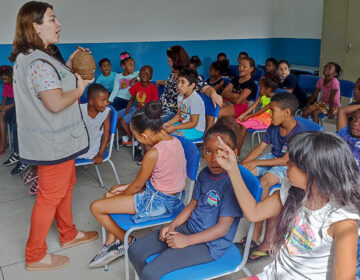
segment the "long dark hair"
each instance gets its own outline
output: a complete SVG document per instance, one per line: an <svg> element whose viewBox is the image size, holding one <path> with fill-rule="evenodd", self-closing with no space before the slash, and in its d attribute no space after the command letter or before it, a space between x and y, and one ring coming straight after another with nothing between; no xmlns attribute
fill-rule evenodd
<svg viewBox="0 0 360 280"><path fill-rule="evenodd" d="M185 68L189 67L190 59L189 55L183 47L178 45L175 45L167 49L167 56L172 59L173 65L173 69L181 71L183 68Z"/></svg>
<svg viewBox="0 0 360 280"><path fill-rule="evenodd" d="M308 199L315 199L313 196L315 188L323 195L333 202L340 206L348 206L356 212L360 212L360 178L357 164L349 147L342 138L333 133L321 132L303 132L290 138L288 145L289 160L307 175L308 179L306 190L295 187L290 188L288 196L281 212L277 218L277 233L272 244L272 251L277 252L286 240L286 236L290 233L293 227L293 220L296 212L305 204Z"/></svg>
<svg viewBox="0 0 360 280"><path fill-rule="evenodd" d="M42 40L37 33L32 23L42 24L44 15L48 8L53 9L51 5L47 3L38 1L31 1L24 4L20 9L17 15L15 35L13 43L13 47L12 52L9 57L9 60L13 62L16 58L19 53L28 54L30 49L38 49L42 50L46 52L52 53L52 49L45 49L45 46Z"/></svg>
<svg viewBox="0 0 360 280"><path fill-rule="evenodd" d="M161 118L162 111L162 107L160 103L156 101L151 101L144 106L146 107L141 108L137 111L134 114L131 119L131 124L134 130L138 132L139 134L143 133L146 129L149 129L154 132L160 132L162 128L163 124Z"/></svg>

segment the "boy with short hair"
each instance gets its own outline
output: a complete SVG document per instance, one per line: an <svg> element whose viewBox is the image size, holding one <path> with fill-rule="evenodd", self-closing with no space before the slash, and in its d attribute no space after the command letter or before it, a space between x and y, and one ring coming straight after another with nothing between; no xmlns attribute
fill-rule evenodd
<svg viewBox="0 0 360 280"><path fill-rule="evenodd" d="M102 73L96 80L96 83L103 85L109 93L111 93L113 89L114 81L116 74L117 73L110 70L112 70L111 65L111 61L107 58L102 58L99 62L98 64Z"/></svg>
<svg viewBox="0 0 360 280"><path fill-rule="evenodd" d="M275 95L271 99L270 106L272 123L267 130L262 142L245 157L241 164L252 172L255 176L259 176L263 191L262 196L262 200L268 196L270 187L281 182L286 176L286 163L288 162L287 145L287 141L291 136L301 132L307 131L307 128L297 121L294 117L299 104L296 98L293 94L286 92L282 92ZM258 247L256 243L261 236L262 228L262 222L258 222L255 226L253 235L252 248ZM265 150L270 143L272 146L271 153L259 157ZM246 238L244 238L240 243L246 242Z"/></svg>
<svg viewBox="0 0 360 280"><path fill-rule="evenodd" d="M275 74L277 65L277 60L274 58L270 57L266 59L265 64L265 68L264 66L265 73L263 77L271 77Z"/></svg>
<svg viewBox="0 0 360 280"><path fill-rule="evenodd" d="M178 88L179 92L178 101L178 110L176 115L172 119L165 123L163 127L168 133L172 133L176 132L177 135L182 136L190 140L202 138L205 130L205 106L203 100L195 90L196 83L198 78L198 74L196 70L188 69L182 69L178 76Z"/></svg>
<svg viewBox="0 0 360 280"><path fill-rule="evenodd" d="M88 152L78 157L80 158L93 159L94 164L99 164L103 162L103 155L107 145L110 138L110 108L106 106L109 104L108 98L109 94L105 87L97 83L93 83L95 84L90 85L87 92L88 102L87 104L80 104L80 108L82 115L84 121L88 131L89 137L89 143L90 143Z"/></svg>

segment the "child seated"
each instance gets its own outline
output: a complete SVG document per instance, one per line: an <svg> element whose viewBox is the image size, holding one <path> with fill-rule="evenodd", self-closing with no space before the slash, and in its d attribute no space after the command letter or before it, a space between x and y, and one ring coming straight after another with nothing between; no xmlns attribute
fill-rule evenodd
<svg viewBox="0 0 360 280"><path fill-rule="evenodd" d="M360 78L358 78L355 83L353 93L353 101L349 104L351 105L360 104Z"/></svg>
<svg viewBox="0 0 360 280"><path fill-rule="evenodd" d="M156 86L150 82L153 74L153 70L151 66L147 65L141 67L139 77L140 75L140 82L138 82L129 89L129 91L132 97L130 99L126 108L121 110L118 112L119 118L119 123L118 127L122 135L126 135L128 139L132 139L132 134L130 130L129 124L132 116L136 110L145 106L148 102L153 101L158 101L159 99L158 90ZM135 161L140 160L141 154L140 146L137 141L135 148ZM136 106L133 106L135 100L136 102Z"/></svg>
<svg viewBox="0 0 360 280"><path fill-rule="evenodd" d="M212 86L215 90L216 90L217 94L221 95L223 90L225 86L225 82L224 79L221 74L222 67L221 62L217 61L211 63L209 72L210 78L206 81L208 85Z"/></svg>
<svg viewBox="0 0 360 280"><path fill-rule="evenodd" d="M218 165L215 159L219 146L219 137L236 152L236 136L233 130L226 126L217 123L206 131L204 138L204 156L207 166L199 173L191 201L173 221L159 230L154 231L139 240L129 248L129 258L141 280L158 280L166 273L186 267L213 261L221 257L232 243L238 227L239 221L242 216L242 212L235 198L231 183L225 170ZM156 253L161 253L153 261L147 264L145 260Z"/></svg>
<svg viewBox="0 0 360 280"><path fill-rule="evenodd" d="M248 53L244 51L241 51L238 55L238 59L237 60L239 65L240 63L240 61L244 58L249 57Z"/></svg>
<svg viewBox="0 0 360 280"><path fill-rule="evenodd" d="M245 215L249 221L254 222L276 217L276 233L271 241L271 247L275 260L265 267L262 272L245 280L302 279L323 280L328 279L356 279L356 273L358 233L358 223L360 219L360 178L354 158L347 144L334 134L325 132L304 132L289 138L288 147L287 177L284 181L280 190L264 200L257 203L248 190L237 167L237 158L231 148L224 143L221 147L217 159L218 164L228 171L238 201Z"/></svg>
<svg viewBox="0 0 360 280"><path fill-rule="evenodd" d="M273 76L276 72L277 64L277 60L275 58L269 57L271 58L267 58L265 62L265 73L263 77L269 77Z"/></svg>
<svg viewBox="0 0 360 280"><path fill-rule="evenodd" d="M177 135L182 136L190 140L201 138L203 136L205 129L205 106L202 99L195 90L196 83L198 79L198 74L195 70L189 69L182 69L178 76L178 89L179 93L178 100L178 110L176 115L172 119L165 123L163 127L168 133L172 133L176 132Z"/></svg>
<svg viewBox="0 0 360 280"><path fill-rule="evenodd" d="M113 89L115 76L116 76L116 72L110 71L112 70L111 66L111 62L108 58L104 58L100 60L98 64L102 73L96 80L96 83L98 83L104 86L109 93L111 93Z"/></svg>
<svg viewBox="0 0 360 280"><path fill-rule="evenodd" d="M306 118L311 115L314 122L319 123L319 114L327 114L329 119L332 119L336 115L338 110L341 106L340 97L340 84L338 79L341 75L342 71L341 67L335 62L328 62L324 67L323 73L324 77L319 79L316 85L316 89L304 108L303 117ZM321 90L322 94L320 101L316 101L313 105L312 103L316 100Z"/></svg>
<svg viewBox="0 0 360 280"><path fill-rule="evenodd" d="M171 136L162 129L161 112L161 104L151 101L142 108L135 112L130 122L130 128L135 137L140 143L150 146L152 148L145 154L141 168L134 181L125 185L116 185L112 187L110 192L105 195L105 198L94 201L91 205L91 212L101 225L105 227L108 233L105 244L100 249L98 254L90 261L89 268L104 266L124 254L124 242L134 243L135 238L131 236L129 240L124 240L125 231L115 224L108 214L119 213L135 214L132 219L136 223L158 218L171 216L174 210L183 205L178 195L184 198L184 190L186 175L186 161L184 151L181 142L175 137Z"/></svg>
<svg viewBox="0 0 360 280"><path fill-rule="evenodd" d="M99 164L103 162L103 155L107 145L110 138L110 108L106 106L109 104L108 100L109 94L105 87L99 84L96 83L89 85L87 94L88 100L88 104L80 104L80 108L82 115L84 121L88 131L89 137L89 148L88 152L78 157L79 158L93 159L94 164Z"/></svg>
<svg viewBox="0 0 360 280"><path fill-rule="evenodd" d="M281 183L286 176L286 164L288 160L287 147L287 140L293 135L307 130L307 128L297 121L294 117L296 111L298 107L298 102L295 96L289 93L282 92L275 95L271 98L270 107L272 123L268 128L262 142L245 157L241 164L248 169L255 175L260 177L260 182L263 189L262 200L266 198L268 195L270 187L276 184ZM254 249L257 245L256 243L261 235L262 229L262 221L255 224L252 245ZM270 143L272 146L271 153L261 156ZM245 245L246 238L243 238L240 242L240 247Z"/></svg>
<svg viewBox="0 0 360 280"><path fill-rule="evenodd" d="M259 96L253 104L242 114L237 118L237 122L240 126L241 132L240 146L237 147L240 151L246 136L247 129L266 129L270 126L271 122L270 109L270 100L275 93L273 92L278 88L279 78L275 76L271 77L265 77L259 81L260 91ZM261 109L254 113L252 113L257 107L261 102Z"/></svg>
<svg viewBox="0 0 360 280"><path fill-rule="evenodd" d="M232 71L231 70L229 66L230 63L228 59L227 60L227 55L223 52L221 52L217 54L217 62L218 60L221 64L221 76L226 77L233 77L231 76L235 74L230 72Z"/></svg>
<svg viewBox="0 0 360 280"><path fill-rule="evenodd" d="M189 68L194 70L198 71L198 69L202 64L201 59L197 56L192 56L190 59L189 64Z"/></svg>
<svg viewBox="0 0 360 280"><path fill-rule="evenodd" d="M246 57L241 60L239 66L239 73L240 77L237 77L231 80L231 81L225 88L222 93L222 97L233 104L223 106L220 110L219 116L232 116L236 118L246 111L249 105L250 101L255 99L257 92L258 88L253 79L252 74L255 70L255 62L251 57Z"/></svg>

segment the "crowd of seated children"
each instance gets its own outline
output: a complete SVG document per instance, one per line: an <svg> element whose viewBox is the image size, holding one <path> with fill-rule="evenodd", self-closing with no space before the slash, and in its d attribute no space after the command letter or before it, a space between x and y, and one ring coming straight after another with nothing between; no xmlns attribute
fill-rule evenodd
<svg viewBox="0 0 360 280"><path fill-rule="evenodd" d="M276 192L271 196L257 203L248 190L237 167L237 159L231 147L220 139L222 144L218 152L217 159L218 164L227 171L232 183L236 197L242 210L249 221L254 222L276 217L276 232L271 244L271 250L276 258L258 274L245 279L259 280L282 279L355 279L357 258L358 226L360 207L360 178L356 162L347 144L338 136L333 133L319 132L304 132L292 136L288 142L287 179L283 182L280 192Z"/></svg>
<svg viewBox="0 0 360 280"><path fill-rule="evenodd" d="M118 126L121 133L131 139L132 135L129 124L132 116L135 112L137 110L145 106L148 102L153 101L159 101L158 91L157 87L151 83L153 72L152 66L146 65L142 66L139 73L140 81L133 85L129 90L131 97L126 108L121 110L118 112L119 118L119 124ZM142 151L139 143L135 140L135 149L134 160L140 163L142 158ZM134 101L136 101L136 107L135 105Z"/></svg>
<svg viewBox="0 0 360 280"><path fill-rule="evenodd" d="M311 115L314 122L319 123L319 114L327 114L328 118L331 119L337 114L338 110L341 106L340 95L340 84L338 79L341 75L342 71L341 67L335 62L328 62L324 67L323 73L324 77L319 79L316 85L316 89L312 95L304 108L303 117L306 118ZM313 103L317 98L321 90L322 94L320 100Z"/></svg>
<svg viewBox="0 0 360 280"><path fill-rule="evenodd" d="M170 120L163 125L164 130L169 133L174 133L179 136L182 136L188 139L192 140L201 138L204 133L206 125L205 110L205 106L203 100L195 90L197 79L198 81L198 74L195 70L184 68L186 69L181 70L178 77L178 88L179 92L178 101L178 110L176 115Z"/></svg>
<svg viewBox="0 0 360 280"><path fill-rule="evenodd" d="M290 73L290 65L288 61L284 60L280 60L277 65L277 72L280 78L280 83L278 87L281 89L284 89L289 92L293 94L297 99L299 103L299 108L303 108L307 103L307 99L306 95L303 91L299 86L295 77L291 74Z"/></svg>
<svg viewBox="0 0 360 280"><path fill-rule="evenodd" d="M135 70L135 62L133 58L131 58L130 54L126 52L120 52L120 63L124 71L121 73L116 74L113 85L113 89L110 95L109 100L114 108L118 111L122 109L127 108L126 107L131 96L128 89L138 81L138 76L139 72ZM129 145L129 139L126 139L127 136L123 136L123 142Z"/></svg>
<svg viewBox="0 0 360 280"><path fill-rule="evenodd" d="M264 66L265 73L263 77L270 77L276 74L277 64L277 60L274 58L270 57L266 59L265 64L265 68Z"/></svg>
<svg viewBox="0 0 360 280"><path fill-rule="evenodd" d="M108 98L109 94L105 87L97 83L94 83L89 86L87 91L88 103L80 104L80 108L84 122L87 128L89 136L89 148L88 152L79 156L78 158L92 159L95 164L101 164L103 161L103 156L107 145L110 139L110 108L106 106L109 104Z"/></svg>
<svg viewBox="0 0 360 280"><path fill-rule="evenodd" d="M133 114L130 123L130 128L137 141L150 147L144 157L142 166L134 181L125 185L116 185L112 187L110 192L106 193L104 198L94 201L91 205L91 212L98 221L108 232L105 244L101 248L98 253L90 262L89 267L93 268L103 266L124 254L124 242L134 243L135 238L131 236L129 240L124 240L125 231L116 225L109 215L113 213L123 213L134 214L133 221L136 223L162 217L167 217L171 216L173 211L182 205L186 175L186 161L184 151L181 143L177 138L170 135L162 129L161 112L161 104L152 100Z"/></svg>
<svg viewBox="0 0 360 280"><path fill-rule="evenodd" d="M129 249L129 258L141 280L158 280L165 274L171 271L198 264L210 262L220 258L232 243L235 236L242 213L241 209L236 201L233 189L227 173L216 161L217 152L220 146L219 137L236 153L236 135L233 130L221 123L221 117L218 122L206 131L204 138L204 156L207 166L202 169L198 175L193 195L191 201L173 221L159 230L155 230L141 239L137 240ZM152 261L146 264L145 260L156 253L161 253Z"/></svg>
<svg viewBox="0 0 360 280"><path fill-rule="evenodd" d="M287 140L293 135L307 130L305 126L298 122L294 117L295 113L298 108L298 102L295 96L287 92L282 92L275 95L271 98L270 106L272 123L268 128L262 142L245 157L241 164L248 169L255 175L260 177L260 182L263 189L262 200L268 196L270 187L283 181L286 176L286 164L288 160L287 147ZM261 235L262 229L262 223L258 221L255 225L252 243L252 250L255 250L258 245L257 243ZM270 153L265 155L262 155L269 144L273 146ZM242 238L239 244L240 248L244 246L247 238ZM257 258L254 256L250 256L250 258ZM262 249L260 246L259 251Z"/></svg>
<svg viewBox="0 0 360 280"><path fill-rule="evenodd" d="M280 79L274 75L270 77L265 77L260 80L258 84L260 88L259 96L253 104L243 113L237 118L237 122L240 126L241 134L240 143L237 150L241 150L241 148L245 139L247 129L266 129L270 126L271 122L270 109L270 101L276 90ZM257 105L261 104L261 108L255 112L253 111L259 106Z"/></svg>
<svg viewBox="0 0 360 280"><path fill-rule="evenodd" d="M252 77L255 70L255 63L253 59L249 57L245 57L240 61L239 68L239 77L233 78L229 84L225 88L222 93L223 98L231 103L230 105L225 104L220 110L219 116L232 116L236 118L246 111L249 105L249 101L255 99L257 92L258 88Z"/></svg>
<svg viewBox="0 0 360 280"><path fill-rule="evenodd" d="M96 82L97 83L103 85L109 93L112 93L114 84L114 80L116 76L116 72L110 71L112 70L111 65L111 61L107 58L102 58L99 62L98 64L102 73L97 77Z"/></svg>
<svg viewBox="0 0 360 280"><path fill-rule="evenodd" d="M210 78L206 81L208 85L213 87L220 96L225 86L225 82L223 76L221 75L222 67L222 63L218 61L211 62L209 72Z"/></svg>

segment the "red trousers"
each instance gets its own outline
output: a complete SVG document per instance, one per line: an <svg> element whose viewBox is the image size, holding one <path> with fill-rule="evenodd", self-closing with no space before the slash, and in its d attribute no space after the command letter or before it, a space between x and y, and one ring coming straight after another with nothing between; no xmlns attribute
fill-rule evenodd
<svg viewBox="0 0 360 280"><path fill-rule="evenodd" d="M78 233L74 224L71 209L73 187L76 181L75 164L75 160L71 160L59 164L46 166L38 166L39 182L38 180L39 187L36 201L32 212L30 232L25 251L27 263L37 262L45 257L47 249L46 238L54 218L55 218L60 235L60 239L61 243L65 243L74 239Z"/></svg>

